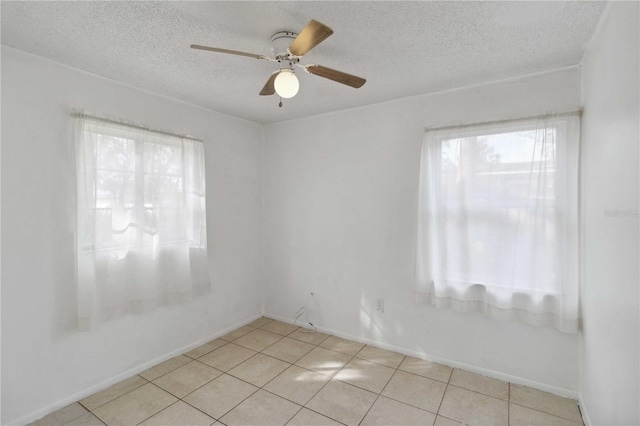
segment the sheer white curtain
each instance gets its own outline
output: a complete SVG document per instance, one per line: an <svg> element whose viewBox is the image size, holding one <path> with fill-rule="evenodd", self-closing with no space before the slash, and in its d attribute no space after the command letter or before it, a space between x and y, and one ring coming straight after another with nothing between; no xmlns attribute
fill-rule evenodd
<svg viewBox="0 0 640 426"><path fill-rule="evenodd" d="M542 118L446 128L426 132L421 159L416 269L417 281L417 301L460 311L479 311L498 319L515 319L532 325L553 326L564 332L577 332L579 325L578 296L578 165L579 119L576 113Z"/></svg>
<svg viewBox="0 0 640 426"><path fill-rule="evenodd" d="M158 306L181 302L209 290L210 284L207 266L204 152L200 142L77 115L75 139L77 185L77 227L76 244L78 300L78 325L80 329L90 329L103 322L130 313L147 311Z"/></svg>

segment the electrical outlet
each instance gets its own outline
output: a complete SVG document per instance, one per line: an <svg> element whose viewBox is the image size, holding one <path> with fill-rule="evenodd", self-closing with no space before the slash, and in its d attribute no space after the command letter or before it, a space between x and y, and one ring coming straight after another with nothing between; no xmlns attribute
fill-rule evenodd
<svg viewBox="0 0 640 426"><path fill-rule="evenodd" d="M384 313L384 299L377 299L377 307L376 309L381 312Z"/></svg>

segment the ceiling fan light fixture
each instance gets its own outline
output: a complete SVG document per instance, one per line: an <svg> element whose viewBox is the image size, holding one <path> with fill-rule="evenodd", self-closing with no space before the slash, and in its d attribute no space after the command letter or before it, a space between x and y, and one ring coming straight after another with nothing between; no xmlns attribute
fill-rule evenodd
<svg viewBox="0 0 640 426"><path fill-rule="evenodd" d="M280 97L286 99L294 97L299 91L299 82L293 70L294 66L304 68L306 72L323 78L355 88L359 88L367 81L362 78L316 64L303 65L298 62L303 56L333 33L332 29L317 21L311 20L299 34L291 31L280 31L271 37L273 57L238 51L198 45L190 45L194 49L205 50L219 53L235 55L276 62L280 68L271 74L259 93L262 96L270 96L277 93Z"/></svg>
<svg viewBox="0 0 640 426"><path fill-rule="evenodd" d="M299 87L299 82L293 71L289 69L282 69L275 79L274 84L275 90L278 95L282 98L286 99L294 97L298 93Z"/></svg>

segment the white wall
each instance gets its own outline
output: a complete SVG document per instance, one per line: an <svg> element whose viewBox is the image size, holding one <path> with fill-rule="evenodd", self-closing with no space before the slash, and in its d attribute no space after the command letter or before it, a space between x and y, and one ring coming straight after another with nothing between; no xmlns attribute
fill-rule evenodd
<svg viewBox="0 0 640 426"><path fill-rule="evenodd" d="M639 78L639 2L614 2L595 36L583 61L583 85L584 107L582 138L582 176L584 275L582 293L583 330L581 346L580 392L584 410L593 425L636 425L640 424L639 276L639 217L606 217L605 210L631 210L636 212L639 207L639 97L640 93Z"/></svg>
<svg viewBox="0 0 640 426"><path fill-rule="evenodd" d="M536 328L518 323L493 321L478 314L464 314L413 303L415 242L420 151L425 127L537 115L546 112L576 110L580 104L580 79L578 69L574 68L548 74L431 95L417 97L266 126L265 173L264 265L267 293L265 314L291 319L312 289L316 296L311 302L311 321L323 327L358 339L378 342L501 377L574 396L578 385L578 337L547 328ZM374 309L377 297L385 299L385 311L382 315Z"/></svg>
<svg viewBox="0 0 640 426"><path fill-rule="evenodd" d="M74 395L79 395L96 385L255 316L260 313L262 296L260 292L262 192L261 181L263 130L259 125L151 94L51 62L4 46L2 52L2 407L2 425L37 413L46 414L47 408ZM212 287L210 294L185 304L159 309L148 314L131 316L103 325L91 332L77 332L74 273L73 224L73 177L68 148L72 129L70 113L75 107L200 137L205 140L209 256Z"/></svg>
<svg viewBox="0 0 640 426"><path fill-rule="evenodd" d="M578 337L556 331L412 304L419 152L425 127L484 121L577 109L580 104L580 74L575 68L542 75L418 97L266 126L263 157L263 129L258 125L145 92L4 47L2 51L2 392L3 424L43 410L74 395L256 315L263 303L266 314L291 319L312 290L316 296L310 303L311 320L319 326L357 339L372 341L557 392L571 394L578 389ZM203 137L206 152L210 260L213 291L210 295L189 303L108 323L89 333L76 331L73 273L72 200L73 180L69 165L70 111L75 107ZM584 62L583 179L585 238L581 395L593 423L639 424L638 409L638 218L605 218L604 209L638 209L638 97L638 47L638 3L615 5ZM377 298L385 298L385 313L374 311Z"/></svg>

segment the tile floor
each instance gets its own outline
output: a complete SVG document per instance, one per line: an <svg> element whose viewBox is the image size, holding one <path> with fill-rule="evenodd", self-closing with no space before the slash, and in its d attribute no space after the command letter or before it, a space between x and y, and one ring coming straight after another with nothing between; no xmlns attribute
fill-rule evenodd
<svg viewBox="0 0 640 426"><path fill-rule="evenodd" d="M36 421L33 425L163 425L359 425L575 425L583 425L576 401L400 354L321 333L316 333L266 318L260 319L184 354L180 355Z"/></svg>

